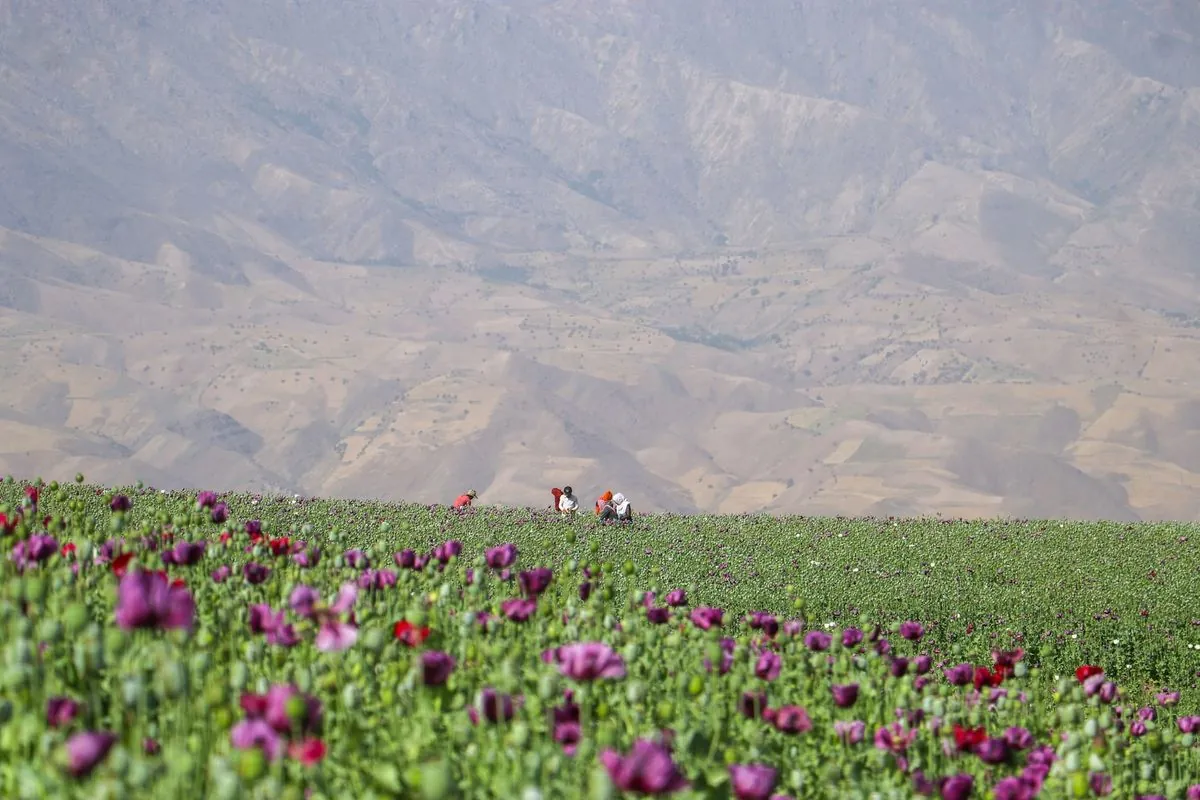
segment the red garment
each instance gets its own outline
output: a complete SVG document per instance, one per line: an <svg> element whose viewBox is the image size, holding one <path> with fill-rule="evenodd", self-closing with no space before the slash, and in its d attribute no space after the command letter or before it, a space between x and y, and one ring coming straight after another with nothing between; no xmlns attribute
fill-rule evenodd
<svg viewBox="0 0 1200 800"><path fill-rule="evenodd" d="M558 510L559 504L559 500L562 494L563 494L562 490L556 487L551 489L551 492L554 499L553 507Z"/></svg>
<svg viewBox="0 0 1200 800"><path fill-rule="evenodd" d="M453 508L457 509L471 506L472 498L466 494L462 494L453 502Z"/></svg>

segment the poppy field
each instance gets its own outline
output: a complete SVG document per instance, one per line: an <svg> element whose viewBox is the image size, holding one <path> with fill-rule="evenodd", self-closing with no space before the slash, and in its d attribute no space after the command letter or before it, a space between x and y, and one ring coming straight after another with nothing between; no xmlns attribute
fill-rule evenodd
<svg viewBox="0 0 1200 800"><path fill-rule="evenodd" d="M619 525L531 510L438 507L90 485L71 483L0 483L0 649L0 798L529 798L672 796L680 798L1161 798L1200 800L1200 611L1196 530L1192 525L647 515Z"/></svg>

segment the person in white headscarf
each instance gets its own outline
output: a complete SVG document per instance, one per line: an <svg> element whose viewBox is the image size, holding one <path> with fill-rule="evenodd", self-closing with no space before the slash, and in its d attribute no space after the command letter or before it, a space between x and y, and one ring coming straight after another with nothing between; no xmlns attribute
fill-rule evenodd
<svg viewBox="0 0 1200 800"><path fill-rule="evenodd" d="M632 521L632 508L628 499L621 493L616 493L613 497L613 508L616 513L616 519L619 521Z"/></svg>

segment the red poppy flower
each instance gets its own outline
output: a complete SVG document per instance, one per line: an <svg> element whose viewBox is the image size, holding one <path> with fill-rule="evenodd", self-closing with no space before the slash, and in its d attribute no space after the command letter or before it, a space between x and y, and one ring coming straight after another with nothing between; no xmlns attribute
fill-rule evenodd
<svg viewBox="0 0 1200 800"><path fill-rule="evenodd" d="M394 637L409 647L419 647L429 636L431 632L428 627L416 627L406 620L402 620L394 624Z"/></svg>
<svg viewBox="0 0 1200 800"><path fill-rule="evenodd" d="M118 579L123 577L127 571L128 565L135 555L131 552L125 552L114 558L110 565L110 570Z"/></svg>
<svg viewBox="0 0 1200 800"><path fill-rule="evenodd" d="M269 540L269 546L271 551L274 556L286 555L290 547L290 541L289 537L281 537Z"/></svg>
<svg viewBox="0 0 1200 800"><path fill-rule="evenodd" d="M72 542L68 542L61 547L60 552L61 556L64 558L75 555L77 551L76 545Z"/></svg>
<svg viewBox="0 0 1200 800"><path fill-rule="evenodd" d="M303 765L310 766L319 762L323 759L327 751L326 746L322 740L314 738L310 738L299 742L293 742L288 749L289 756Z"/></svg>
<svg viewBox="0 0 1200 800"><path fill-rule="evenodd" d="M40 492L38 488L33 486L26 486L24 491L25 495L35 507L38 504Z"/></svg>
<svg viewBox="0 0 1200 800"><path fill-rule="evenodd" d="M229 542L232 537L231 532L227 530L223 530L219 535L219 539L220 543L225 544Z"/></svg>
<svg viewBox="0 0 1200 800"><path fill-rule="evenodd" d="M1081 683L1094 676L1103 674L1103 670L1101 667L1093 665L1081 665L1075 672L1076 678Z"/></svg>
<svg viewBox="0 0 1200 800"><path fill-rule="evenodd" d="M1004 672L998 669L995 671L990 670L986 667L979 666L975 669L973 677L973 683L976 690L980 690L985 686L996 687L1001 685L1004 679Z"/></svg>
<svg viewBox="0 0 1200 800"><path fill-rule="evenodd" d="M987 740L987 736L985 727L981 726L977 728L966 728L958 724L954 724L953 729L953 734L957 748L961 751L971 751L976 746Z"/></svg>

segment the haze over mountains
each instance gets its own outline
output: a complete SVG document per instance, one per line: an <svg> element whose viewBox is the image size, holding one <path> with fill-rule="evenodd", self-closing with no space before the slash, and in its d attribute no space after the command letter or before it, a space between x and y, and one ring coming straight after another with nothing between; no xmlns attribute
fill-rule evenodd
<svg viewBox="0 0 1200 800"><path fill-rule="evenodd" d="M1200 506L1200 5L1174 0L866 0L732 3L727 0L126 0L0 1L0 368L0 469L19 474L195 486L445 502L470 485L485 502L546 505L550 485L623 490L644 510L1196 519Z"/></svg>

